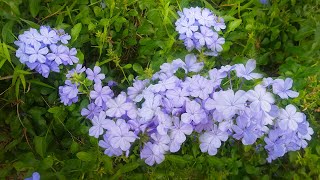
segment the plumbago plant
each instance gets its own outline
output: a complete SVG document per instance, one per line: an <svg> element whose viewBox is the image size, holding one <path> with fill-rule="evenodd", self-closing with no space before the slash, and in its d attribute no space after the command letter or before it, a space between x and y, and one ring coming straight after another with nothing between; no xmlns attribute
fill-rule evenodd
<svg viewBox="0 0 320 180"><path fill-rule="evenodd" d="M105 149L104 153L109 156L121 156L124 152L128 156L135 141L141 141L142 145L140 153L140 157L149 165L160 164L165 158L165 154L177 152L181 149L181 145L186 141L186 136L192 134L199 138L200 150L214 156L223 142L231 138L239 140L245 145L252 145L257 141L262 144L265 142L265 148L268 153L268 162L284 155L287 151L294 151L307 147L307 141L311 140L313 132L304 114L298 111L294 105L289 104L284 107L280 106L282 99L295 98L299 94L291 89L293 81L289 78L283 79L265 78L253 87L251 82L262 78L262 74L254 73L256 64L255 60L250 59L245 65L241 64L229 65L207 71L202 71L204 64L197 61L197 56L190 54L185 57L185 62L178 58L170 63L163 64L160 71L154 74L152 78L143 80L136 79L132 87L128 88L126 92L115 93L109 85L104 86L101 82L104 78L104 74L100 74L100 68L96 66L93 71L80 65L70 71L67 75L66 85L59 88L61 100L66 106L78 100L78 94L85 94L92 100L87 108L82 109L81 114L92 122L92 126L89 130L89 135L99 139L99 146Z"/></svg>
<svg viewBox="0 0 320 180"><path fill-rule="evenodd" d="M298 1L282 0L263 1L251 0L173 1L169 0L153 1L148 0L134 1L96 0L60 1L14 1L0 0L0 82L0 114L0 178L19 179L25 177L47 179L140 179L153 178L162 179L179 178L188 179L257 178L319 178L319 100L318 96L319 78L319 25L319 2L315 0ZM266 78L252 70L256 62L259 71L267 73ZM215 82L211 87L196 86L207 82ZM242 103L234 105L228 101L237 100Z"/></svg>

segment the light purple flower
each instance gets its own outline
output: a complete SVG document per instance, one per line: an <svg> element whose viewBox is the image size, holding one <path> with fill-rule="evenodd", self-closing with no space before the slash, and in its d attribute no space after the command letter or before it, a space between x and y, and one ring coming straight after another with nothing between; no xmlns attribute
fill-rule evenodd
<svg viewBox="0 0 320 180"><path fill-rule="evenodd" d="M92 122L93 126L89 129L89 135L94 137L97 138L104 133L104 129L109 129L114 127L114 121L111 120L106 118L106 113L103 111L102 110L99 114L99 116L94 116L94 117L91 122Z"/></svg>
<svg viewBox="0 0 320 180"><path fill-rule="evenodd" d="M256 130L256 126L253 124L247 121L247 119L238 117L236 121L237 121L236 125L233 125L232 128L235 133L233 136L236 140L242 139L242 143L245 145L250 145L254 143L257 139L258 138Z"/></svg>
<svg viewBox="0 0 320 180"><path fill-rule="evenodd" d="M105 74L101 73L99 72L101 72L101 68L97 66L95 66L93 70L93 71L89 68L86 69L87 78L90 80L95 82L96 83L101 83L101 79L102 81L105 77Z"/></svg>
<svg viewBox="0 0 320 180"><path fill-rule="evenodd" d="M43 42L45 44L53 44L58 42L59 38L59 37L56 32L55 30L50 29L50 28L45 26L41 26L40 29L40 34L42 35L38 36L38 40Z"/></svg>
<svg viewBox="0 0 320 180"><path fill-rule="evenodd" d="M279 120L278 124L279 126L282 130L286 130L289 129L294 131L297 130L298 126L298 123L301 123L303 120L303 113L299 112L296 112L296 107L290 104L288 105L287 105L285 109L280 109Z"/></svg>
<svg viewBox="0 0 320 180"><path fill-rule="evenodd" d="M40 43L37 38L41 35L39 33L36 29L30 28L30 30L29 31L25 31L24 34L20 35L19 34L19 39L20 41L25 43L29 45L29 44L33 46L38 45L40 45Z"/></svg>
<svg viewBox="0 0 320 180"><path fill-rule="evenodd" d="M188 90L190 91L190 95L194 97L198 97L204 100L205 98L206 100L213 91L213 84L207 79L199 75L195 75L193 76L192 77L191 82L190 82Z"/></svg>
<svg viewBox="0 0 320 180"><path fill-rule="evenodd" d="M205 45L207 45L209 48L216 39L215 38L216 37L219 35L217 33L215 37L214 34L215 35L213 31L207 27L205 26L200 26L200 32L195 32L194 34L194 38L198 40L200 45L202 46L200 48ZM213 37L214 36L214 39Z"/></svg>
<svg viewBox="0 0 320 180"><path fill-rule="evenodd" d="M78 90L78 86L75 84L71 83L70 79L65 81L65 86L59 86L59 93L61 101L62 103L63 101L64 105L71 105L73 103L78 101L78 96L77 96L79 91Z"/></svg>
<svg viewBox="0 0 320 180"><path fill-rule="evenodd" d="M271 106L275 101L274 97L273 97L272 93L266 91L266 90L263 86L259 85L255 86L254 90L249 90L247 93L248 100L251 101L250 107L253 109L258 110L256 111L262 110L266 112L268 112L271 110Z"/></svg>
<svg viewBox="0 0 320 180"><path fill-rule="evenodd" d="M154 146L151 142L147 142L149 143L146 143L140 153L140 155L141 159L145 159L145 163L149 165L150 166L154 165L155 163L158 164L159 164L164 161L164 154L160 152L161 151L157 148L154 148Z"/></svg>
<svg viewBox="0 0 320 180"><path fill-rule="evenodd" d="M150 135L150 136L154 142L154 143L153 147L158 149L156 150L162 153L166 153L165 152L169 151L169 145L168 145L170 142L170 137L167 135L161 135L157 133L154 133Z"/></svg>
<svg viewBox="0 0 320 180"><path fill-rule="evenodd" d="M114 148L119 148L123 151L125 151L129 150L131 145L130 143L134 142L138 137L131 131L129 131L130 127L123 119L118 119L116 123L113 127L108 129L108 139L110 143L110 145Z"/></svg>
<svg viewBox="0 0 320 180"><path fill-rule="evenodd" d="M197 63L197 57L193 54L189 54L185 56L185 62L183 66L181 67L187 72L185 73L192 72L198 72L203 68L204 64L205 63L201 62Z"/></svg>
<svg viewBox="0 0 320 180"><path fill-rule="evenodd" d="M225 22L224 24L224 19L221 17L217 17L216 15L215 20L213 24L213 26L216 31L220 31L221 29L225 29L226 27Z"/></svg>
<svg viewBox="0 0 320 180"><path fill-rule="evenodd" d="M34 172L32 175L32 177L26 178L24 179L27 180L40 180L40 174L38 172Z"/></svg>
<svg viewBox="0 0 320 180"><path fill-rule="evenodd" d="M201 152L208 152L209 155L216 155L218 147L219 149L221 145L221 141L226 141L228 138L228 133L223 131L219 130L216 125L214 125L214 129L212 131L208 131L201 135L199 139L200 141L200 146Z"/></svg>
<svg viewBox="0 0 320 180"><path fill-rule="evenodd" d="M102 108L96 105L94 104L96 103L90 103L87 108L83 108L81 111L81 115L84 116L89 119L92 120L94 116L98 116L99 114L102 110Z"/></svg>
<svg viewBox="0 0 320 180"><path fill-rule="evenodd" d="M106 105L107 105L107 109L106 114L110 117L120 117L125 114L127 113L125 112L132 109L132 103L126 102L127 98L125 93L121 93L114 99L110 99Z"/></svg>
<svg viewBox="0 0 320 180"><path fill-rule="evenodd" d="M60 45L58 46L54 44L50 45L50 47L51 53L48 53L46 57L50 60L53 61L54 61L59 65L63 63L64 61L68 61L69 60L69 56L65 53L68 51L68 47L64 46L65 45Z"/></svg>
<svg viewBox="0 0 320 180"><path fill-rule="evenodd" d="M201 16L199 16L198 14L197 19L199 23L200 24L204 26L210 27L213 26L213 21L214 23L215 18L211 11L209 9L205 8L204 8L201 13Z"/></svg>
<svg viewBox="0 0 320 180"><path fill-rule="evenodd" d="M111 157L112 156L119 156L123 154L123 150L122 152L121 148L113 148L110 144L109 139L108 141L108 136L106 133L103 137L103 140L99 140L99 146L105 149L104 154L105 154Z"/></svg>
<svg viewBox="0 0 320 180"><path fill-rule="evenodd" d="M193 101L189 101L187 102L186 103L186 113L182 114L181 117L181 121L185 123L195 122L194 123L194 124L198 124L207 117L205 112L197 102Z"/></svg>
<svg viewBox="0 0 320 180"><path fill-rule="evenodd" d="M215 52L221 52L223 50L222 46L225 42L225 39L223 38L219 38L218 34L215 32L213 32L212 37L212 43L208 45L207 43L207 46L208 48Z"/></svg>
<svg viewBox="0 0 320 180"><path fill-rule="evenodd" d="M247 97L245 96L246 92L242 90L237 91L235 94L233 90L229 90L225 91L221 91L214 93L214 99L208 99L205 103L205 108L209 110L216 109L217 111L222 113L225 119L229 119L236 114L239 110L243 110L245 106L246 100L247 102Z"/></svg>
<svg viewBox="0 0 320 180"><path fill-rule="evenodd" d="M161 101L161 96L159 95L150 94L146 96L148 97L144 99L146 100L145 101L142 105L142 107L143 108L139 109L139 113L143 121L147 122L148 121L152 119L157 111L161 108L159 108Z"/></svg>
<svg viewBox="0 0 320 180"><path fill-rule="evenodd" d="M93 102L98 106L102 106L104 102L105 103L110 99L111 99L113 95L113 91L107 86L101 87L103 86L99 83L95 83L97 84L94 84L94 90L90 92L90 98L91 98L96 101Z"/></svg>
<svg viewBox="0 0 320 180"><path fill-rule="evenodd" d="M178 143L182 143L186 140L186 136L184 135L190 135L192 133L193 129L192 125L185 123L179 120L179 118L174 118L173 123L174 125L171 130L170 136L172 140Z"/></svg>
<svg viewBox="0 0 320 180"><path fill-rule="evenodd" d="M274 80L273 84L273 93L274 93L280 96L280 98L285 99L298 97L300 93L290 90L292 88L293 80L290 78L286 78L285 80L279 79Z"/></svg>
<svg viewBox="0 0 320 180"><path fill-rule="evenodd" d="M58 29L60 30L56 30L57 35L59 36L59 41L60 39L61 43L66 44L68 44L68 42L71 38L71 36L69 34L65 33L66 32L62 29Z"/></svg>
<svg viewBox="0 0 320 180"><path fill-rule="evenodd" d="M32 63L37 61L41 63L45 63L46 59L45 55L47 55L49 51L47 47L41 47L40 42L39 44L35 44L34 47L28 46L26 46L25 50L26 54L30 55L29 58L29 62Z"/></svg>
<svg viewBox="0 0 320 180"><path fill-rule="evenodd" d="M189 96L189 92L185 89L179 88L174 88L176 89L168 90L166 92L166 96L171 102L175 107L182 107L185 103L185 102L189 100L190 99L186 96Z"/></svg>
<svg viewBox="0 0 320 180"><path fill-rule="evenodd" d="M140 102L142 100L143 96L142 92L145 88L146 86L149 82L149 80L136 80L133 82L133 86L128 88L127 90L128 96L131 99L136 102Z"/></svg>
<svg viewBox="0 0 320 180"><path fill-rule="evenodd" d="M252 73L252 72L256 67L256 61L252 59L249 59L246 64L245 66L242 64L237 64L235 68L237 76L240 77L242 77L246 79L246 80L257 79L262 78L262 75L257 73Z"/></svg>

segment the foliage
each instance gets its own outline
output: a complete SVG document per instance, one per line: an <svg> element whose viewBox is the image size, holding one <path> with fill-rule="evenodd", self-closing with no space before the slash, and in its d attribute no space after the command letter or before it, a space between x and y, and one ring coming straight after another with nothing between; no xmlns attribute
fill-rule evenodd
<svg viewBox="0 0 320 180"><path fill-rule="evenodd" d="M315 179L320 178L319 89L320 25L317 21L320 17L320 3L316 0L272 0L265 6L257 0L203 0L199 1L185 0L178 1L170 0L153 1L149 0L83 0L69 1L57 0L53 1L27 0L0 0L0 129L0 177L21 178L30 176L34 171L38 171L44 179L151 179L187 178L191 179L254 178L271 179L275 178L296 179L300 178ZM37 28L42 25L65 29L72 37L71 45L77 48L79 61L90 67L100 65L108 80L113 80L119 83L119 90L128 87L136 75L143 77L150 77L152 73L159 70L160 64L183 56L187 53L182 42L178 40L173 22L178 18L177 11L190 6L206 7L224 18L227 26L223 34L226 41L220 56L211 58L199 55L208 67L239 63L249 58L256 59L261 72L265 72L270 76L289 76L295 80L294 88L301 93L294 103L303 108L315 132L313 139L305 150L290 153L284 157L269 164L265 161L266 156L259 147L254 145L248 146L229 141L223 145L216 156L211 156L201 153L198 144L191 137L178 153L169 155L162 164L150 168L139 159L138 146L129 157L110 158L104 155L98 144L97 139L88 136L88 122L80 115L80 111L88 102L83 99L78 107L74 105L67 107L60 104L58 97L58 86L63 84L65 74L52 73L47 80L24 67L15 56L16 47L13 43L18 35L31 27Z"/></svg>

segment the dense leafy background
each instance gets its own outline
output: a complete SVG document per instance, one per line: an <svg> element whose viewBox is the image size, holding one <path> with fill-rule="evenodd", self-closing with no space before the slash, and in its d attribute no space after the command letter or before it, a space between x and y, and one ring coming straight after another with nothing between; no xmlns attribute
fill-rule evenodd
<svg viewBox="0 0 320 180"><path fill-rule="evenodd" d="M268 5L263 5L257 0L203 0L199 1L185 0L180 1L170 0L76 0L72 1L58 0L0 0L0 150L0 178L22 178L28 176L34 171L38 171L44 179L170 179L176 178L191 179L254 178L272 179L276 178L295 179L303 178L312 179L320 179L320 140L319 135L320 71L320 2L316 0L271 0ZM103 155L103 151L98 146L97 140L88 136L88 121L81 117L79 111L89 102L83 101L69 107L61 106L56 89L64 82L64 74L52 73L47 80L39 75L31 72L21 65L15 55L14 41L19 34L31 27L37 28L42 25L65 29L72 37L71 45L78 49L80 61L91 68L96 64L101 65L109 80L113 80L119 83L119 89L123 89L132 83L134 76L150 77L157 70L161 64L187 54L174 29L174 22L178 16L176 11L191 6L207 7L217 14L223 16L227 24L227 28L223 33L226 40L223 53L217 58L200 56L209 67L242 62L249 58L256 58L260 71L272 77L280 76L293 78L295 82L294 88L300 92L300 96L294 101L307 115L315 132L308 148L297 152L292 152L270 164L265 161L266 153L258 145L244 146L239 142L228 140L214 157L200 152L197 140L190 138L178 153L168 155L162 164L152 167L147 166L139 158L139 143L130 156L113 158Z"/></svg>

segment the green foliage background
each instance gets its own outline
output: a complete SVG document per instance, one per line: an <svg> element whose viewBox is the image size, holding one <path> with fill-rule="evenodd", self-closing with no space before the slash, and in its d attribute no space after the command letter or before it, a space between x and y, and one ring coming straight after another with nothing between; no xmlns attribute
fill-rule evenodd
<svg viewBox="0 0 320 180"><path fill-rule="evenodd" d="M316 0L271 0L269 5L263 5L257 0L158 0L14 0L0 0L0 153L0 178L22 179L31 175L33 171L38 171L43 179L222 179L303 179L320 179L320 140L319 136L320 72L320 2ZM223 53L218 57L205 57L200 54L201 59L210 67L244 62L249 58L256 58L259 70L272 77L290 77L294 79L294 89L300 92L300 96L292 102L299 106L306 114L315 132L308 148L297 152L291 152L270 164L266 162L266 153L258 145L244 146L239 142L228 140L214 157L200 152L198 141L190 138L178 153L166 155L166 159L162 164L152 167L146 166L139 156L139 143L129 157L109 158L98 146L97 139L88 136L89 122L80 116L80 109L89 103L84 99L76 105L66 107L60 104L57 92L58 86L64 82L64 74L53 73L46 79L30 71L21 64L15 56L15 47L13 43L19 34L31 27L37 28L42 25L65 29L72 37L71 45L77 48L80 62L91 68L96 64L101 66L108 79L118 81L121 89L128 87L135 76L149 77L165 62L184 57L187 53L181 41L177 40L177 33L174 28L174 23L178 16L176 11L193 6L207 7L225 19L228 28L222 33L226 40Z"/></svg>

